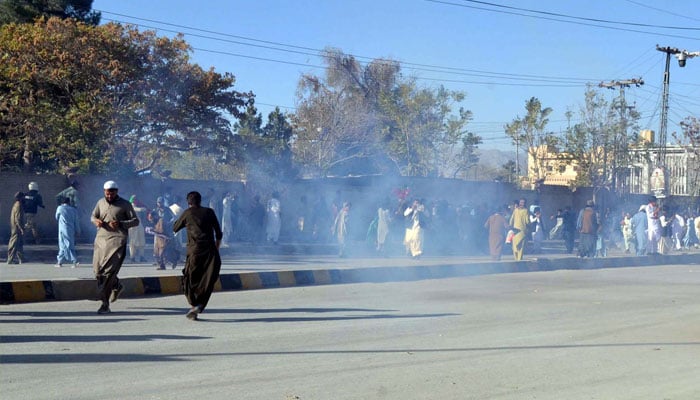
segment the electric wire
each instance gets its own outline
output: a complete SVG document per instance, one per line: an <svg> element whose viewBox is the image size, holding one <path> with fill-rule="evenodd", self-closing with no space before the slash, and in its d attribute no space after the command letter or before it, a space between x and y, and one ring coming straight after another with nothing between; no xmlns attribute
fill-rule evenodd
<svg viewBox="0 0 700 400"><path fill-rule="evenodd" d="M553 21L578 25L589 26L613 30L630 32L656 36L671 37L669 38L683 39L700 41L700 37L693 37L644 31L636 29L616 27L584 22L566 20L550 17L535 15L530 15L526 14L480 7L440 0L426 0L424 1L452 6L467 8L512 15L523 17Z"/></svg>
<svg viewBox="0 0 700 400"><path fill-rule="evenodd" d="M700 19L691 17L686 15L672 12L665 9L658 8L647 5L636 1L630 0L624 0L632 4L634 4L641 7L650 9L663 13L671 15L696 21L700 21Z"/></svg>
<svg viewBox="0 0 700 400"><path fill-rule="evenodd" d="M584 82L593 80L586 78L557 77L537 75L506 73L406 62L395 61L408 70L451 74L522 81L549 82L549 84L508 83L489 81L471 81L452 79L445 79L417 76L419 80L453 83L487 85L537 87L575 87L584 86ZM114 22L134 25L206 39L220 41L240 45L311 56L324 55L326 51L303 46L299 46L235 35L154 20L136 17L102 10L97 10L104 13L186 29L254 42L250 43L234 40L165 29L161 27L153 27L135 23L105 18ZM323 66L263 57L259 57L237 53L192 47L194 50L268 62L272 62L318 69L328 68ZM669 27L614 21L591 19L541 11L523 9L522 11L542 13L548 15L616 24L629 24L629 25L671 29L677 27ZM259 102L257 104L288 109L296 108ZM346 54L360 60L374 60L368 57ZM634 60L640 60L654 49L650 49ZM468 2L500 6L492 3L464 0ZM431 2L459 5L435 0L425 0ZM647 71L651 71L658 63L651 65ZM636 65L634 61L626 65ZM534 17L529 15L520 15L524 17ZM700 30L700 28L692 28L691 30ZM597 26L603 28L612 28L604 26ZM648 32L639 33L656 34ZM507 8L512 8L507 6L501 6Z"/></svg>
<svg viewBox="0 0 700 400"><path fill-rule="evenodd" d="M474 0L460 0L464 2L479 4L495 7L546 15L593 22L633 26L655 28L664 29L687 30L700 31L700 27L689 27L667 26L651 24L609 20L576 16L539 10L527 9L482 1Z"/></svg>
<svg viewBox="0 0 700 400"><path fill-rule="evenodd" d="M103 13L121 16L131 19L155 23L176 28L185 29L227 37L242 39L253 42L265 43L262 45L190 33L158 27L108 18L102 18L108 21L119 23L129 24L174 33L180 33L191 36L249 46L305 55L316 56L328 54L326 50L288 44L283 43L257 39L236 35L212 31L188 26L132 16L103 10L97 10ZM403 61L395 61L403 66L416 70L423 70L435 72L485 74L489 76L513 77L525 79L525 78L583 82L597 79L594 78L566 77L558 77L542 75L507 73L463 68L448 66L444 66ZM351 54L345 54L359 60L372 61L377 61L377 58ZM289 50L284 48L287 47L297 50Z"/></svg>

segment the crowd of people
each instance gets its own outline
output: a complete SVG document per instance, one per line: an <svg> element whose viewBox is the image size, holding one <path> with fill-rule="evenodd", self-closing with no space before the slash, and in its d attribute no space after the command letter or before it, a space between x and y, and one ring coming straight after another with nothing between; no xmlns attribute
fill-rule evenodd
<svg viewBox="0 0 700 400"><path fill-rule="evenodd" d="M565 253L573 254L575 250L580 257L606 257L608 248L614 247L637 255L656 254L698 246L696 227L700 221L693 213L681 213L666 206L659 207L656 200L640 206L638 211L601 209L590 200L580 211L568 206L558 209L555 215L545 218L539 205L527 206L525 198L490 208L485 205L453 205L444 200L428 200L418 197L409 197L408 188L397 189L380 201L352 206L339 189L329 202L322 193L312 198L304 194L294 203L289 193L282 197L278 191L272 191L267 195L240 196L235 190L223 190L219 193L209 187L202 198L202 205L213 209L221 224L223 248L237 243L277 245L282 237L287 243L338 244L338 256L345 257L354 252L367 254L369 248L380 256L404 254L417 259L425 252L434 255L488 255L494 260L500 260L507 246L516 260L521 260L524 254L542 253L545 240L562 240ZM175 268L181 262L186 232L172 233L172 225L187 207L169 187L150 202L133 193L128 199L142 224L129 229L127 262L134 263L152 262L157 269ZM58 250L56 268L68 263L74 267L79 264L75 256L75 242L82 232L80 221L88 219L80 204L79 183L72 180L68 187L56 195L56 219L58 227ZM24 261L23 245L27 239L40 244L41 238L36 222L36 213L46 207L36 182L30 182L27 193L18 192L17 207L13 208L8 263ZM153 250L153 254L145 254L147 242Z"/></svg>
<svg viewBox="0 0 700 400"><path fill-rule="evenodd" d="M362 253L373 252L378 256L403 255L418 260L423 254L438 255L464 254L487 255L496 262L512 250L513 260L522 260L524 255L542 253L545 240L562 240L566 254L573 254L578 239L577 255L582 258L607 256L607 249L614 247L639 256L661 254L699 246L700 218L693 212L681 213L652 197L635 212L602 210L590 199L582 209L575 211L568 205L546 220L539 205L528 205L524 198L488 209L486 204L454 206L444 200L428 201L419 197L409 198L408 188L397 190L374 204L362 204L359 211L338 189L329 203L322 194L311 200L302 194L295 207L286 207L279 192L273 190L265 200L258 194L244 202L236 191L225 191L219 196L210 188L203 197L199 192L189 192L184 205L169 189L156 197L152 207L137 194L131 194L128 200L119 196L116 181L107 181L104 185L104 197L98 200L89 218L95 227L93 265L101 301L100 313L109 313L109 303L115 301L123 289L116 276L123 262L147 263L146 243L152 241L152 262L157 269L176 268L184 255L185 292L192 307L187 317L194 320L205 308L220 267L219 247L239 242L277 245L284 227L288 241L299 243L337 244L339 257L347 257L363 246ZM35 220L38 210L46 208L36 182L30 182L27 192L16 192L10 218L10 235L7 264L25 262L24 245L25 235L38 244L42 239ZM82 209L78 181L72 181L66 189L57 194L55 217L58 227L58 249L55 266L61 268L66 261L74 268L79 265L75 248L76 239L81 233ZM293 220L293 227L283 225Z"/></svg>

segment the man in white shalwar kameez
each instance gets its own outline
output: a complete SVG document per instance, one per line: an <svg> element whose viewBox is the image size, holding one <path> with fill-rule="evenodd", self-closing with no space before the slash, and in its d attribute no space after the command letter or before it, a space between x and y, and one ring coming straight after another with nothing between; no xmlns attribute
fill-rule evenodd
<svg viewBox="0 0 700 400"><path fill-rule="evenodd" d="M346 257L346 253L345 250L346 246L346 242L348 235L348 228L349 214L351 206L350 202L344 202L342 207L339 211L334 222L333 231L336 236L338 242L339 248L339 257Z"/></svg>
<svg viewBox="0 0 700 400"><path fill-rule="evenodd" d="M278 192L273 192L272 197L268 200L266 210L266 231L267 241L276 244L278 243L281 226L281 205Z"/></svg>
<svg viewBox="0 0 700 400"><path fill-rule="evenodd" d="M424 205L418 200L414 200L413 204L404 211L404 217L408 218L409 220L406 231L405 244L412 258L417 259L422 255L423 251L424 232L423 227L426 217Z"/></svg>
<svg viewBox="0 0 700 400"><path fill-rule="evenodd" d="M648 254L659 254L659 243L662 237L663 228L660 221L661 211L660 207L658 206L656 197L651 197L646 207L647 225L647 235L648 240L646 248Z"/></svg>
<svg viewBox="0 0 700 400"><path fill-rule="evenodd" d="M389 207L381 206L378 208L377 223L377 245L376 250L380 253L384 254L384 248L385 244L389 231L389 225L391 221L391 214L388 208Z"/></svg>

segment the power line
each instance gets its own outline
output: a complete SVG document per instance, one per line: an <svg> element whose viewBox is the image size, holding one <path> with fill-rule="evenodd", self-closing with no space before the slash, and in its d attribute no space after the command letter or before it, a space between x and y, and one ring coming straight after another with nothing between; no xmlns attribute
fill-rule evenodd
<svg viewBox="0 0 700 400"><path fill-rule="evenodd" d="M691 17L683 14L674 13L664 9L653 7L636 1L628 0L624 0L630 3L634 4L638 6L650 9L674 16L688 19L696 21L700 21L700 19Z"/></svg>
<svg viewBox="0 0 700 400"><path fill-rule="evenodd" d="M612 24L652 28L665 29L700 31L700 27L689 27L667 26L642 23L607 20L603 19L583 17L551 12L545 11L528 9L510 6L475 0L460 0L464 2L486 5L494 7L523 11L533 13L579 20Z"/></svg>
<svg viewBox="0 0 700 400"><path fill-rule="evenodd" d="M325 50L258 39L208 30L161 21L137 17L101 10L95 10L102 13L114 15L142 21L150 22L172 27L244 40L263 44L257 44L238 41L166 29L159 27L107 18L102 18L105 20L175 33L181 33L185 35L236 44L310 56L322 56L329 53ZM509 77L521 79L571 81L585 82L599 79L570 77L560 77L541 75L508 73L479 70L456 67L417 63L405 61L395 61L408 69L424 71L466 75L475 74L483 74L490 77L501 77L505 79ZM351 54L345 54L359 60L372 61L377 61L377 58ZM296 50L285 49L285 46ZM470 75L474 77L483 75ZM269 45L280 46L275 47Z"/></svg>
<svg viewBox="0 0 700 400"><path fill-rule="evenodd" d="M467 84L530 87L577 87L586 82L594 81L598 79L562 77L496 72L453 67L387 60L401 65L408 70L457 75L473 76L503 80L523 81L518 83L514 83L487 81L475 81L426 77L415 77L421 80ZM174 32L194 37L239 45L310 56L323 56L328 51L301 46L224 33L149 19L141 18L107 11L97 10L103 13L116 15L136 20L152 22L158 24L209 34L217 35L221 37L171 30L160 27L150 27L142 24L125 22L111 19L115 22L134 25L169 32ZM244 54L193 47L193 50L270 62L320 69L329 68L326 66L262 57L258 57ZM367 57L349 54L344 54L360 60L367 60L378 61ZM257 104L292 109L292 107L262 103ZM499 10L485 10L487 11L500 12ZM446 3L441 1L431 1L437 3ZM526 84L521 82L538 82ZM527 17L534 17L529 15L521 15ZM600 26L608 29L612 27ZM454 6L459 4L448 3ZM537 10L526 10L532 12Z"/></svg>
<svg viewBox="0 0 700 400"><path fill-rule="evenodd" d="M501 74L507 76L502 76L498 73L485 72L484 74L475 74L463 72L456 72L460 69L448 67L437 67L435 68L452 69L455 71L449 71L412 67L404 67L408 70L433 72L457 75L472 76L513 80L543 82L551 82L551 84L525 84L507 83L488 81L472 81L456 80L436 78L415 77L420 80L435 81L450 83L461 83L487 85L534 87L575 87L582 86L587 79L585 78L561 78L541 76L534 75L516 74ZM192 47L193 50L211 53L271 62L321 69L328 68L323 66L269 58L246 55L246 54ZM169 32L209 39L245 45L308 55L318 56L318 54L313 54L300 52L289 50L230 41L222 39L187 33L138 24L131 24L134 25ZM105 18L107 20L119 23L127 23L127 22ZM411 65L419 65L412 63L406 63L396 62L400 64ZM569 83L564 79L569 79L579 81ZM558 82L563 84L553 84Z"/></svg>
<svg viewBox="0 0 700 400"><path fill-rule="evenodd" d="M435 0L424 0L426 1L441 4L459 7L467 8L512 15L537 19L547 20L578 25L588 26L614 30L638 33L657 36L700 41L700 38L651 32L634 29L617 27L584 22L566 20L557 18L535 15L531 15L509 11L500 10L454 3L449 1Z"/></svg>

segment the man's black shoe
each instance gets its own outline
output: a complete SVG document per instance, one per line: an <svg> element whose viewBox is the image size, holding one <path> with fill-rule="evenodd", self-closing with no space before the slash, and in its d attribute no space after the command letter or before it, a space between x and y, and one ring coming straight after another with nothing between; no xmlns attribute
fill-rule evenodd
<svg viewBox="0 0 700 400"><path fill-rule="evenodd" d="M117 288L112 290L109 301L110 300L112 303L117 301L120 295L124 288L123 289L123 285L120 284Z"/></svg>

